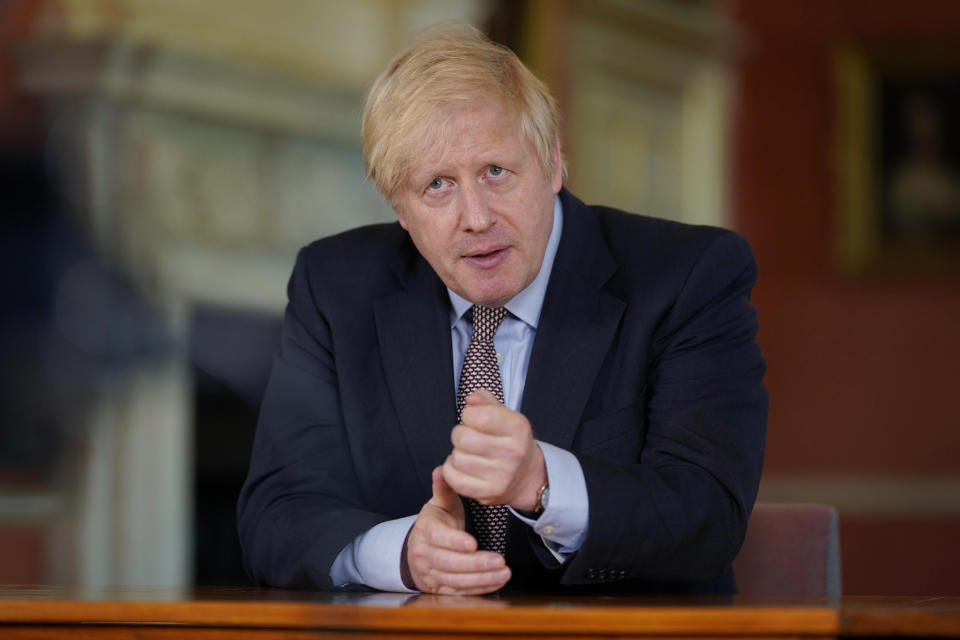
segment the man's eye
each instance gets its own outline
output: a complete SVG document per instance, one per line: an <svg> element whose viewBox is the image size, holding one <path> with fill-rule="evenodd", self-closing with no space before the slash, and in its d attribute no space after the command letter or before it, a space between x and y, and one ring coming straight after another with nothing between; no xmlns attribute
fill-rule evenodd
<svg viewBox="0 0 960 640"><path fill-rule="evenodd" d="M443 179L438 177L432 180L428 185L428 189L437 190L443 187Z"/></svg>
<svg viewBox="0 0 960 640"><path fill-rule="evenodd" d="M492 177L497 177L503 174L504 170L503 168L495 165L491 165L488 170L488 172Z"/></svg>

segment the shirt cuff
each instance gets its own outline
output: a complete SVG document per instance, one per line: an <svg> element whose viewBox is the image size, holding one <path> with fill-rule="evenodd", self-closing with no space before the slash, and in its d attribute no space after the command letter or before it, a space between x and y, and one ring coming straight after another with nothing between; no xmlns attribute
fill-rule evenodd
<svg viewBox="0 0 960 640"><path fill-rule="evenodd" d="M510 507L511 512L519 519L530 526L543 540L547 548L558 561L562 563L580 548L586 536L589 513L589 504L585 479L579 462L573 454L563 449L540 441L536 441L544 456L550 491L547 507L535 521L520 514Z"/></svg>
<svg viewBox="0 0 960 640"><path fill-rule="evenodd" d="M340 552L331 566L330 575L334 585L342 587L351 584L361 584L376 590L406 593L418 593L404 586L401 576L400 565L404 542L417 517L413 515L407 517L383 522L360 534Z"/></svg>

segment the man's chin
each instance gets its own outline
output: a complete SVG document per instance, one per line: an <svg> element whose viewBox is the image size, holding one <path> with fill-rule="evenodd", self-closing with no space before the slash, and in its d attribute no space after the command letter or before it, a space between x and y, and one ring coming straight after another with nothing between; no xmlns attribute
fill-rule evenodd
<svg viewBox="0 0 960 640"><path fill-rule="evenodd" d="M520 291L514 287L504 286L498 287L474 287L466 291L466 296L463 292L460 295L474 304L491 307L503 306Z"/></svg>

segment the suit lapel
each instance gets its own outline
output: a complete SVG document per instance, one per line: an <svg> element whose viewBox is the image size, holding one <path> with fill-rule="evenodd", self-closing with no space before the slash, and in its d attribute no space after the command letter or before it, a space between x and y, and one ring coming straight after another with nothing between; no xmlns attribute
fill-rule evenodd
<svg viewBox="0 0 960 640"><path fill-rule="evenodd" d="M409 253L398 257L393 266L402 284L402 290L377 301L374 306L379 345L388 386L399 422L413 459L417 476L429 493L431 470L445 459L451 448L450 431L456 422L455 395L452 373L452 352L448 311L449 303L445 288L429 266L419 255L411 257Z"/></svg>
<svg viewBox="0 0 960 640"><path fill-rule="evenodd" d="M527 374L521 410L532 423L537 438L566 449L570 448L595 380L619 325L625 306L623 301L605 292L601 287L617 269L594 217L584 204L564 190L561 194L564 216L562 237L545 297Z"/></svg>

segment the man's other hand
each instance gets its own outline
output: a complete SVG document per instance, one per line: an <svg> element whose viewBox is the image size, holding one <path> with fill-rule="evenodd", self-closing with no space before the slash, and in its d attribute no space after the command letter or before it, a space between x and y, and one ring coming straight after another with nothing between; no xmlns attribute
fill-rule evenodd
<svg viewBox="0 0 960 640"><path fill-rule="evenodd" d="M440 466L432 473L433 495L422 509L408 536L404 549L405 560L410 577L417 589L426 593L469 595L489 593L502 588L510 578L511 573L500 553L489 551L478 551L476 539L465 531L464 512L460 498L446 482Z"/></svg>
<svg viewBox="0 0 960 640"><path fill-rule="evenodd" d="M538 491L547 480L546 467L542 452L534 440L530 424L525 416L502 405L489 391L481 389L467 397L460 424L452 428L451 437L454 448L443 465L443 476L447 484L458 493L486 505L505 504L522 511L530 511L535 508Z"/></svg>

